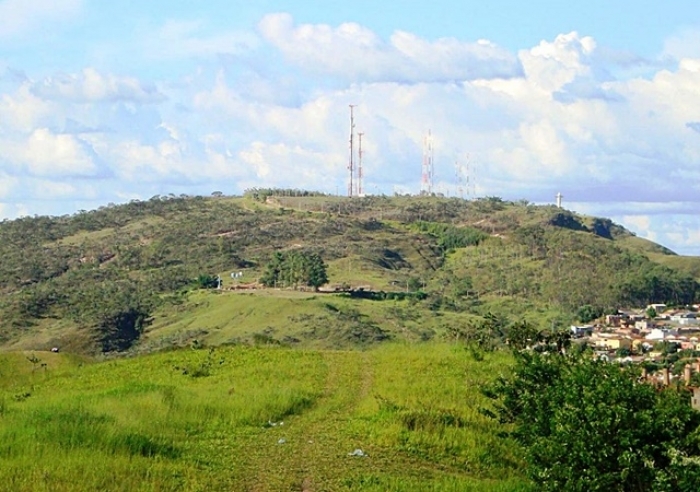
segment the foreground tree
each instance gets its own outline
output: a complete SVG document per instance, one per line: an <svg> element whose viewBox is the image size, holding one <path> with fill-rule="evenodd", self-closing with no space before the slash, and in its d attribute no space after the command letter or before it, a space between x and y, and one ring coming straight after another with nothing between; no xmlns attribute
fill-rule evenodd
<svg viewBox="0 0 700 492"><path fill-rule="evenodd" d="M485 392L495 403L488 413L510 427L513 437L525 447L529 475L543 491L697 491L700 481L700 413L691 409L685 389L669 388L658 390L646 383L637 381L634 371L594 359L587 354L573 356L555 352L516 351L516 364L510 377L500 379Z"/></svg>

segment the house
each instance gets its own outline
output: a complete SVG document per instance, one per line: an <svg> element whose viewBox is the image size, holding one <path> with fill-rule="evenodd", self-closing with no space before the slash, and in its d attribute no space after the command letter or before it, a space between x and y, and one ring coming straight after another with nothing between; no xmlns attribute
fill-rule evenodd
<svg viewBox="0 0 700 492"><path fill-rule="evenodd" d="M608 350L631 349L632 345L632 341L630 338L615 336L614 335L600 334L602 335L595 339L594 344L597 349Z"/></svg>
<svg viewBox="0 0 700 492"><path fill-rule="evenodd" d="M700 388L698 387L693 387L692 389L693 393L691 401L692 408L696 410L700 411Z"/></svg>
<svg viewBox="0 0 700 492"><path fill-rule="evenodd" d="M697 324L698 320L697 319L697 313L691 312L684 312L682 313L675 314L670 317L671 321L682 325L688 325Z"/></svg>
<svg viewBox="0 0 700 492"><path fill-rule="evenodd" d="M592 336L594 328L592 325L588 325L578 326L572 325L570 328L572 336L575 338L581 338L587 336Z"/></svg>
<svg viewBox="0 0 700 492"><path fill-rule="evenodd" d="M665 304L658 303L656 304L651 304L647 306L646 310L653 309L657 313L661 313L665 311L667 309L667 305Z"/></svg>
<svg viewBox="0 0 700 492"><path fill-rule="evenodd" d="M629 316L624 314L617 314L613 315L605 315L605 324L608 326L612 326L619 327L629 319Z"/></svg>
<svg viewBox="0 0 700 492"><path fill-rule="evenodd" d="M648 340L654 340L661 341L670 338L676 337L679 333L675 330L669 330L658 328L654 328L645 338Z"/></svg>
<svg viewBox="0 0 700 492"><path fill-rule="evenodd" d="M640 338L636 338L632 339L632 349L638 352L642 352L642 351L651 349L654 346L647 343L645 343L644 339Z"/></svg>
<svg viewBox="0 0 700 492"><path fill-rule="evenodd" d="M612 350L627 349L631 349L632 345L632 341L628 338L611 338L607 340L607 344L608 348Z"/></svg>
<svg viewBox="0 0 700 492"><path fill-rule="evenodd" d="M656 327L656 325L654 321L650 320L641 320L635 322L635 328L639 330L649 330L655 327Z"/></svg>

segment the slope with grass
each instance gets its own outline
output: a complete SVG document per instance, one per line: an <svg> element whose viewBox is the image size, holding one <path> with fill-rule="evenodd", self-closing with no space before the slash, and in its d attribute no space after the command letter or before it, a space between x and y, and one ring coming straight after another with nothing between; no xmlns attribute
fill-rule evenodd
<svg viewBox="0 0 700 492"><path fill-rule="evenodd" d="M512 363L506 354L490 354L477 363L458 345L430 344L415 345L393 344L369 351L314 351L242 347L171 351L147 356L96 363L52 353L0 354L0 484L12 491L155 490L215 491L219 490L394 491L523 491L531 489L522 477L520 455L510 441L497 436L496 423L479 414L484 401L478 388Z"/></svg>
<svg viewBox="0 0 700 492"><path fill-rule="evenodd" d="M696 300L698 260L678 256L660 246L640 239L607 219L582 216L553 207L506 201L493 197L470 201L435 197L370 197L352 199L280 190L256 190L242 197L158 197L64 217L26 218L0 223L0 347L4 349L48 349L54 345L88 353L161 348L201 341L212 344L260 340L310 347L359 347L391 339L428 339L462 330L462 325L494 313L512 320L527 319L541 327L574 323L578 309L587 304L604 311L659 302L682 305ZM351 299L325 294L314 296L270 289L250 295L228 292L222 294L194 292L193 280L200 276L222 275L224 291L243 283L253 287L275 252L297 250L318 254L326 263L331 286L365 291L407 293L406 299ZM243 278L231 279L231 272L243 272Z"/></svg>

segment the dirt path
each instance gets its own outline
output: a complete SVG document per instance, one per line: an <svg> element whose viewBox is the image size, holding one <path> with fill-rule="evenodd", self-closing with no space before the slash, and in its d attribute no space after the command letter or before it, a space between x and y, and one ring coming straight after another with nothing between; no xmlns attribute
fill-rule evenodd
<svg viewBox="0 0 700 492"><path fill-rule="evenodd" d="M278 426L268 429L261 437L260 445L266 448L263 462L248 464L248 469L257 468L256 476L247 484L247 490L260 491L277 491L282 490L316 492L327 489L326 485L333 481L335 470L353 463L361 467L363 458L349 456L356 448L362 448L362 443L347 436L346 422L356 406L368 395L371 387L372 375L370 355L365 353L358 365L357 353L329 352L324 355L327 371L324 394L313 408L302 415L293 417L285 421L283 426Z"/></svg>

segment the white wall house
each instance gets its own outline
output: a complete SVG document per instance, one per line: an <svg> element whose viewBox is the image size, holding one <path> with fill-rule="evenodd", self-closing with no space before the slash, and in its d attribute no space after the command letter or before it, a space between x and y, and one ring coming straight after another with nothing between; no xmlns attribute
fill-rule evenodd
<svg viewBox="0 0 700 492"><path fill-rule="evenodd" d="M653 340L662 341L669 338L673 338L678 336L677 330L669 330L657 328L653 328L649 334L644 337L648 340Z"/></svg>

